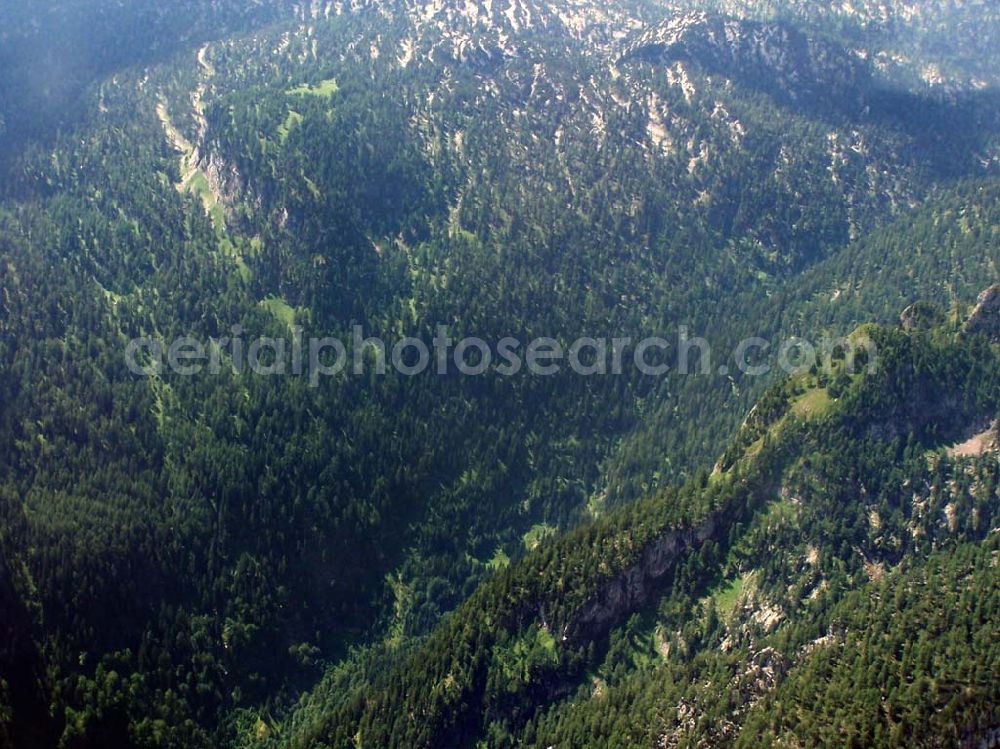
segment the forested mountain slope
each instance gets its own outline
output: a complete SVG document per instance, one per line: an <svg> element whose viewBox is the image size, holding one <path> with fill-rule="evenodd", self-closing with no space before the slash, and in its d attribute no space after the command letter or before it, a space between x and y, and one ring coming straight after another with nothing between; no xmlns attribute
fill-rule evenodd
<svg viewBox="0 0 1000 749"><path fill-rule="evenodd" d="M433 337L440 323L455 337L676 337L681 326L712 339L720 360L745 336L846 334L865 321L890 322L921 298L943 305L937 323L958 322L997 272L998 106L993 90L961 76L930 88L860 50L854 33L825 33L801 14L734 13L645 1L359 2L349 3L184 3L167 6L47 3L8 9L0 49L21 67L0 66L0 103L10 137L0 221L0 739L18 746L210 746L350 741L359 729L366 742L532 742L594 729L598 705L615 705L651 679L681 679L739 619L702 620L701 599L715 582L769 596L788 580L830 586L830 607L859 584L862 557L920 575L927 552L887 513L886 558L876 557L856 518L832 513L835 478L794 473L788 460L814 452L834 470L880 483L911 475L944 436L907 431L913 411L953 386L969 422L992 415L993 356L982 344L883 331L890 353L914 364L906 382L800 382L821 406L831 392L833 426L788 419L788 434L725 475L704 476L773 379L709 376L406 377L394 372L327 378L220 376L135 378L122 353L134 337L290 336L291 329L349 340L356 323L369 335ZM808 582L755 533L776 490L806 478L819 483L817 509L778 510L829 543ZM37 87L23 67L41 38L52 57L75 22L124 41L83 51L67 86L77 107ZM857 443L852 424L877 422L858 398L898 398L920 384L912 403L880 424L897 439ZM581 619L578 611L648 552L658 573ZM718 668L752 660L752 646L737 638ZM975 525L940 541L979 543L987 526ZM783 732L766 711L745 730ZM625 641L687 654L678 664ZM960 381L947 361L981 374L983 383ZM59 128L41 128L44 107L59 109ZM943 460L939 471L963 486L962 470ZM661 619L646 611L679 591ZM827 619L795 614L804 627L824 627ZM988 31L993 9L972 4ZM791 613L801 600L767 600ZM587 702L588 683L610 699ZM977 691L967 713L981 723ZM795 698L814 704L804 681Z"/></svg>
<svg viewBox="0 0 1000 749"><path fill-rule="evenodd" d="M864 375L802 375L771 391L759 404L714 473L623 509L543 547L486 583L425 642L383 661L383 669L358 687L334 673L314 699L307 700L275 744L294 746L378 746L637 746L756 745L766 737L824 745L832 735L867 746L969 744L997 728L997 599L995 593L997 496L996 413L1000 400L1000 371L996 353L985 337L963 340L953 326L912 331L867 326L861 333L879 344L879 369ZM980 450L951 449L985 427Z"/></svg>

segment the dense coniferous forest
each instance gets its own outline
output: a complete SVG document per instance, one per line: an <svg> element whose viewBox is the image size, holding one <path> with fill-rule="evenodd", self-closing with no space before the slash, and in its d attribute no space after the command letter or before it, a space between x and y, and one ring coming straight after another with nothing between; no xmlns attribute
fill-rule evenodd
<svg viewBox="0 0 1000 749"><path fill-rule="evenodd" d="M0 8L0 747L295 747L976 746L1000 731L1000 615L996 592L1000 309L1000 114L995 63L998 16L987 3L857 2L828 12L796 2L738 4L641 0L258 2L117 3L77 0ZM686 376L679 343L661 354L669 372L538 376L385 373L353 343L356 326L368 337L433 339L443 324L452 339L623 339L705 337L712 347ZM359 376L260 376L239 367L233 347L220 346L218 373L135 375L125 357L130 340L293 338L339 338L366 365ZM841 350L780 373L777 344L792 337L849 339L878 360L853 361ZM733 351L750 337L771 340L768 376L743 374Z"/></svg>

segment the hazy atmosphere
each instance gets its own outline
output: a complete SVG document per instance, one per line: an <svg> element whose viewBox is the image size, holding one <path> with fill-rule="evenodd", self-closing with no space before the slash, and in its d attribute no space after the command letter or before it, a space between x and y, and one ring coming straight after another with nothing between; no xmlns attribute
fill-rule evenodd
<svg viewBox="0 0 1000 749"><path fill-rule="evenodd" d="M0 749L632 749L802 747L993 749L1000 736L1000 6L986 0L848 0L833 7L805 0L44 0L0 3Z"/></svg>

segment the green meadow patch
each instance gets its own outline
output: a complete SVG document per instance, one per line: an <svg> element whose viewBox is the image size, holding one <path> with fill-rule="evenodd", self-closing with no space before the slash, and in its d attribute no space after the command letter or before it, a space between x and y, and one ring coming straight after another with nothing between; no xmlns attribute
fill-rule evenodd
<svg viewBox="0 0 1000 749"><path fill-rule="evenodd" d="M284 143L287 139L292 129L301 123L304 118L300 113L294 110L289 110L287 118L278 128L278 135L281 142Z"/></svg>
<svg viewBox="0 0 1000 749"><path fill-rule="evenodd" d="M332 78L314 85L304 84L288 90L287 94L293 96L313 96L327 98L331 96L339 91L339 86L336 79Z"/></svg>
<svg viewBox="0 0 1000 749"><path fill-rule="evenodd" d="M290 329L294 327L296 319L295 311L283 297L273 296L269 296L259 303L261 307L271 313L274 318L283 323Z"/></svg>
<svg viewBox="0 0 1000 749"><path fill-rule="evenodd" d="M536 524L529 532L524 535L523 540L525 546L528 551L536 549L544 540L557 534L557 529L547 524Z"/></svg>

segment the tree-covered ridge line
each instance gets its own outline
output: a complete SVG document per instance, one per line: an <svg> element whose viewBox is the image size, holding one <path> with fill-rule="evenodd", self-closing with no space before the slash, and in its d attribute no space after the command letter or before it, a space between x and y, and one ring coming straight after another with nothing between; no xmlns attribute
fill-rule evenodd
<svg viewBox="0 0 1000 749"><path fill-rule="evenodd" d="M504 718L510 710L527 710L533 699L544 699L568 676L579 673L595 640L632 608L643 604L681 558L702 552L709 541L725 535L726 523L740 517L753 503L765 478L758 474L763 456L745 476L731 476L710 486L703 481L636 504L548 543L485 584L395 668L386 671L327 716L320 705L321 727L311 726L305 736L292 736L293 745L346 745L357 731L363 744L388 745L402 742L412 746L469 745L484 727L484 721ZM513 673L503 655L512 648L515 660L524 659Z"/></svg>
<svg viewBox="0 0 1000 749"><path fill-rule="evenodd" d="M550 702L559 732L572 731L555 708L566 684L588 676L582 704L593 704L589 681L609 652L600 653L607 626L617 627L645 607L649 570L667 575L659 584L661 616L683 627L680 664L668 659L667 674L709 657L725 629L712 603L703 622L689 612L736 555L746 554L760 543L758 523L769 533L776 506L805 502L814 473L844 472L871 485L861 491L878 497L878 482L909 485L906 469L928 473L927 447L952 441L968 424L1000 408L1000 372L996 355L983 340L961 342L945 329L916 334L872 328L884 361L878 374L850 379L826 411L804 411L797 406L809 399L809 388L831 391L835 385L797 381L775 389L763 433L752 424L754 448L728 472L696 480L683 489L636 504L550 544L486 584L425 643L344 702L322 691L339 708L306 702L301 709L321 718L295 717L299 732L278 740L281 746L348 746L352 739L365 745L472 746L479 737L492 746L514 745L524 723ZM852 550L850 524L860 511L846 502L833 514L817 506L813 524L845 519L848 526L827 532L811 555L824 556L835 578L812 583L823 606L810 611L803 589L800 613L774 635L801 640L802 634L823 626L832 606L864 580L882 575L886 565L921 564L921 557L938 544L987 538L998 514L994 489L978 490L975 508L949 505L949 525L942 530L932 512L910 516L909 543L897 537L891 547ZM632 720L624 704L614 724L633 728L604 737L628 747L656 725ZM905 518L892 519L889 507L876 503L864 518L885 536ZM697 531L698 544L683 543L658 520L664 512ZM989 689L968 699L977 721L969 730L988 729ZM528 722L527 744L555 745L571 734L544 735L538 723ZM759 550L750 561L781 571L782 557ZM961 394L942 411L927 407L944 393ZM832 476L821 492L841 491L852 483ZM639 566L620 551L637 547L644 548ZM763 592L775 573L763 571L755 579ZM984 462L978 470L986 469L996 487L996 465ZM785 671L796 661L785 643ZM728 679L708 682L712 689L726 689ZM968 644L976 653L989 639ZM584 637L576 637L581 622L587 625ZM957 487L945 492L957 498Z"/></svg>
<svg viewBox="0 0 1000 749"><path fill-rule="evenodd" d="M896 566L921 572L927 552L988 537L986 546L966 548L979 558L982 578L994 577L997 466L994 452L977 459L948 460L929 446L951 443L963 422L980 423L973 414L996 410L995 373L982 394L993 393L984 404L965 401L956 420L933 418L921 428L919 417L909 438L876 429L874 440L867 410L874 404L880 412L898 414L908 398L886 386L913 376L913 364L920 360L918 383L947 361L954 349L929 368L924 345L898 347L907 337L897 334L887 378L859 385L826 418L833 419L816 439L802 443L778 499L732 540L719 577L700 591L673 591L652 611L636 617L612 636L607 657L594 678L600 693L588 683L569 705L555 705L530 723L520 740L527 745L585 745L596 740L614 747L666 742L669 746L720 745L759 745L757 721L782 720L782 725L818 732L804 743L824 742L818 736L855 736L860 745L939 745L956 739L956 724L963 741L986 736L995 724L995 681L981 676L997 669L989 631L966 630L959 621L952 652L957 669L983 669L971 677L963 699L946 705L960 723L937 719L954 690L923 703L894 695L896 714L889 723L877 710L865 714L873 719L862 726L852 723L850 708L833 722L822 702L789 714L770 695L810 652L842 640L845 628L837 619L854 613L860 593L839 599L862 582L877 581ZM980 616L995 627L995 604L969 589L970 600L983 603ZM869 700L880 682L869 670L867 680L854 671ZM907 638L912 622L901 614L890 635ZM817 677L788 689L838 689ZM884 620L860 636L877 640ZM799 388L791 389L797 404L809 401ZM968 391L945 382L944 393ZM922 603L936 609L937 591ZM937 420L943 432L926 431ZM938 647L932 637L923 653ZM951 374L965 380L961 368Z"/></svg>

